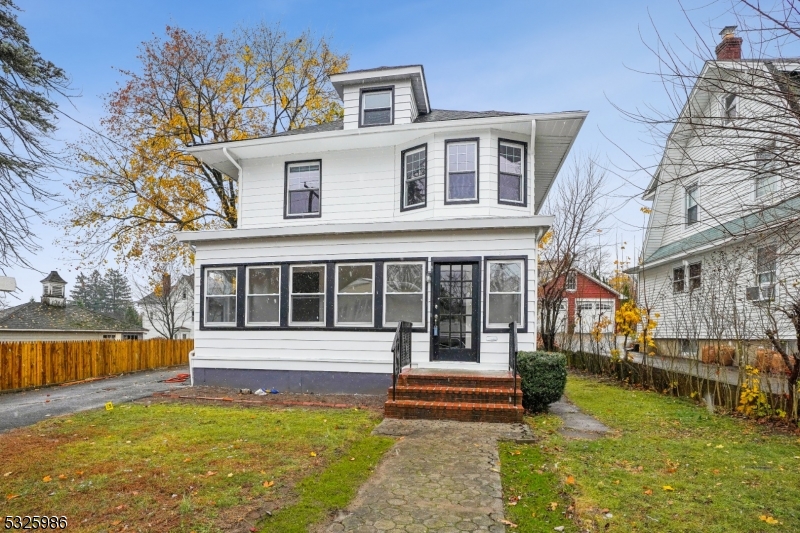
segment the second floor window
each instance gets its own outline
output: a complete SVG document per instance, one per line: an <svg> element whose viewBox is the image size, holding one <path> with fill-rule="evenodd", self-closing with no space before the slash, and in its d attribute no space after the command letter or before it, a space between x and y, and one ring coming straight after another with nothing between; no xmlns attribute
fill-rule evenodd
<svg viewBox="0 0 800 533"><path fill-rule="evenodd" d="M724 96L723 101L723 118L726 124L730 122L737 118L738 114L738 99L736 94L732 93L729 93Z"/></svg>
<svg viewBox="0 0 800 533"><path fill-rule="evenodd" d="M673 275L672 279L673 287L673 292L678 293L684 292L685 286L685 270L683 266L673 269Z"/></svg>
<svg viewBox="0 0 800 533"><path fill-rule="evenodd" d="M774 284L776 280L777 262L777 246L773 245L759 247L757 250L756 265L756 280L758 285L770 285Z"/></svg>
<svg viewBox="0 0 800 533"><path fill-rule="evenodd" d="M422 207L426 206L427 178L427 145L412 148L402 153L403 192L402 209L408 209Z"/></svg>
<svg viewBox="0 0 800 533"><path fill-rule="evenodd" d="M774 170L774 155L769 149L762 149L757 151L755 155L756 171L755 196L759 198L763 197L775 192L777 187L777 175Z"/></svg>
<svg viewBox="0 0 800 533"><path fill-rule="evenodd" d="M696 184L686 189L686 224L689 225L695 224L698 220L698 205L697 201L698 193L698 188Z"/></svg>
<svg viewBox="0 0 800 533"><path fill-rule="evenodd" d="M383 90L367 91L362 93L361 112L361 126L368 126L392 124L392 89L387 89Z"/></svg>
<svg viewBox="0 0 800 533"><path fill-rule="evenodd" d="M288 163L286 173L286 217L297 217L320 216L321 166L321 161L309 161L311 162Z"/></svg>
<svg viewBox="0 0 800 533"><path fill-rule="evenodd" d="M574 271L570 271L567 274L566 279L565 290L572 292L577 291L577 273Z"/></svg>
<svg viewBox="0 0 800 533"><path fill-rule="evenodd" d="M450 141L446 142L446 195L445 199L446 203L478 202L478 139L468 140Z"/></svg>
<svg viewBox="0 0 800 533"><path fill-rule="evenodd" d="M500 141L499 146L498 191L498 199L499 203L503 203L524 204L524 164L523 160L524 154L524 146L521 144Z"/></svg>
<svg viewBox="0 0 800 533"><path fill-rule="evenodd" d="M697 263L689 264L688 268L689 272L689 290L691 291L701 288L701 280L702 266L699 262Z"/></svg>

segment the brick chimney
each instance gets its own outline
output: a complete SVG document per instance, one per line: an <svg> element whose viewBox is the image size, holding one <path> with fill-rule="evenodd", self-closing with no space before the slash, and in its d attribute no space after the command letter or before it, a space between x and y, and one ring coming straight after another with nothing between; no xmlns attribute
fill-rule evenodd
<svg viewBox="0 0 800 533"><path fill-rule="evenodd" d="M169 298L171 290L171 277L169 273L164 273L162 276L162 294L165 299Z"/></svg>
<svg viewBox="0 0 800 533"><path fill-rule="evenodd" d="M720 33L722 40L716 47L715 51L716 51L717 60L737 60L741 59L742 49L742 38L736 36L736 30L737 26L726 26Z"/></svg>

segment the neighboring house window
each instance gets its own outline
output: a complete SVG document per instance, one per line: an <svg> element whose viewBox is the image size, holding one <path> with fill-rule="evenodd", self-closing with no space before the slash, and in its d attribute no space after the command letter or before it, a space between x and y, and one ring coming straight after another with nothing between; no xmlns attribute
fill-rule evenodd
<svg viewBox="0 0 800 533"><path fill-rule="evenodd" d="M696 184L686 189L686 221L687 225L692 225L698 221L698 206L697 202L698 188Z"/></svg>
<svg viewBox="0 0 800 533"><path fill-rule="evenodd" d="M478 154L478 140L465 140L461 141L446 141L446 203L456 202L478 201L478 170L477 166Z"/></svg>
<svg viewBox="0 0 800 533"><path fill-rule="evenodd" d="M116 334L103 334L102 337L103 340L116 340Z"/></svg>
<svg viewBox="0 0 800 533"><path fill-rule="evenodd" d="M336 324L346 326L372 326L374 322L373 304L374 284L374 264L336 264Z"/></svg>
<svg viewBox="0 0 800 533"><path fill-rule="evenodd" d="M188 334L186 333L182 333L181 336L182 339L186 339L188 338Z"/></svg>
<svg viewBox="0 0 800 533"><path fill-rule="evenodd" d="M689 291L692 291L701 287L701 272L702 270L701 263L697 263L689 264L688 268L689 270Z"/></svg>
<svg viewBox="0 0 800 533"><path fill-rule="evenodd" d="M310 161L311 162L288 163L286 171L286 217L320 216L321 166L321 161Z"/></svg>
<svg viewBox="0 0 800 533"><path fill-rule="evenodd" d="M499 166L498 171L498 203L505 203L524 204L524 158L525 150L522 144L500 141L498 151Z"/></svg>
<svg viewBox="0 0 800 533"><path fill-rule="evenodd" d="M427 145L423 145L402 152L403 195L402 206L405 209L424 207L426 204L427 180Z"/></svg>
<svg viewBox="0 0 800 533"><path fill-rule="evenodd" d="M726 123L730 122L738 117L738 113L737 107L738 103L738 98L736 94L732 93L729 93L724 96L723 101L723 117Z"/></svg>
<svg viewBox="0 0 800 533"><path fill-rule="evenodd" d="M122 340L139 340L139 335L135 334L123 334L122 336Z"/></svg>
<svg viewBox="0 0 800 533"><path fill-rule="evenodd" d="M697 343L689 339L681 339L680 343L680 347L681 355L688 356L697 356Z"/></svg>
<svg viewBox="0 0 800 533"><path fill-rule="evenodd" d="M393 119L392 114L393 89L385 89L383 90L364 91L361 96L362 100L361 105L362 109L361 122L361 126L368 126L392 124Z"/></svg>
<svg viewBox="0 0 800 533"><path fill-rule="evenodd" d="M520 328L525 328L523 312L524 292L524 262L520 260L508 261L500 260L487 262L488 291L487 302L487 327L502 328L507 328L510 322L517 322Z"/></svg>
<svg viewBox="0 0 800 533"><path fill-rule="evenodd" d="M576 271L568 271L566 278L566 290L572 292L577 291L577 275Z"/></svg>
<svg viewBox="0 0 800 533"><path fill-rule="evenodd" d="M757 251L756 270L757 284L761 285L774 284L776 280L777 262L777 246L773 245L759 247Z"/></svg>
<svg viewBox="0 0 800 533"><path fill-rule="evenodd" d="M778 176L774 170L774 154L770 151L766 149L762 149L757 151L755 155L756 165L756 173L755 194L756 198L760 198L775 192L777 187Z"/></svg>
<svg viewBox="0 0 800 533"><path fill-rule="evenodd" d="M237 268L210 268L205 271L206 278L205 283L205 324L215 326L235 326L237 321L236 306Z"/></svg>
<svg viewBox="0 0 800 533"><path fill-rule="evenodd" d="M683 266L673 269L673 277L672 281L673 285L673 292L677 293L684 292L685 286L685 270Z"/></svg>
<svg viewBox="0 0 800 533"><path fill-rule="evenodd" d="M247 283L246 292L247 296L246 321L247 325L279 325L280 321L280 267L276 266L269 267L247 267Z"/></svg>
<svg viewBox="0 0 800 533"><path fill-rule="evenodd" d="M302 325L325 326L325 301L326 265L313 265L299 266L291 265L290 291L291 295L290 304L290 325Z"/></svg>
<svg viewBox="0 0 800 533"><path fill-rule="evenodd" d="M425 282L424 275L425 263L387 263L385 264L384 285L384 326L394 326L401 321L411 322L415 326L424 326L424 294Z"/></svg>

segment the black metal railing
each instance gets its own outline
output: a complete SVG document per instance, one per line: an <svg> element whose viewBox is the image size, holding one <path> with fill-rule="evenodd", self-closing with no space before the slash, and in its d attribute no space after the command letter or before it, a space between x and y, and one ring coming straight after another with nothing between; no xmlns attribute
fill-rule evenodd
<svg viewBox="0 0 800 533"><path fill-rule="evenodd" d="M518 349L517 326L517 322L511 322L509 325L509 371L512 376L514 384L513 402L516 407L517 404L517 359Z"/></svg>
<svg viewBox="0 0 800 533"><path fill-rule="evenodd" d="M393 402L396 398L396 386L399 375L403 369L411 364L411 337L412 323L402 321L398 324L392 346L393 358L393 377L392 398Z"/></svg>

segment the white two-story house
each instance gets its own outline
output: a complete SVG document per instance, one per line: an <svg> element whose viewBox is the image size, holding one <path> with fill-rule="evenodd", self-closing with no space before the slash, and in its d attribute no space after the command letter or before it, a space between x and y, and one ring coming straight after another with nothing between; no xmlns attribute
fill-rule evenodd
<svg viewBox="0 0 800 533"><path fill-rule="evenodd" d="M657 353L697 358L704 345L734 345L742 363L760 349L771 350L766 330L774 330L791 345L796 333L778 308L792 301L798 276L796 249L800 227L796 222L800 213L800 183L797 176L798 87L800 60L741 59L741 39L735 35L735 27L726 27L717 49L717 58L706 62L666 142L663 158L642 198L653 202L638 268L640 305L651 309L651 315L658 324L654 332Z"/></svg>
<svg viewBox="0 0 800 533"><path fill-rule="evenodd" d="M353 393L386 393L394 366L391 350L398 321L413 323L411 367L437 369L508 370L509 323L517 321L520 350L536 348L537 242L551 224L552 216L540 214L540 208L586 117L587 112L531 113L449 111L432 109L422 65L351 71L330 78L343 103L344 119L255 139L190 147L186 151L238 181L240 203L237 229L180 233L179 239L195 247L195 348L191 363L194 383L298 391Z"/></svg>

